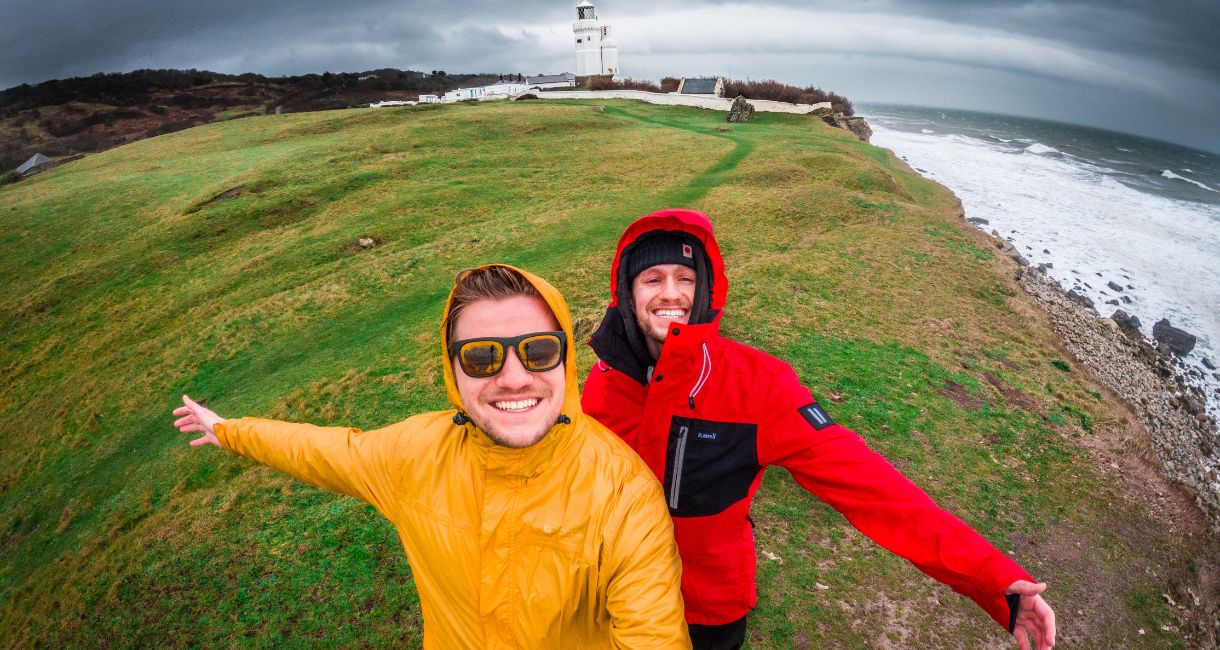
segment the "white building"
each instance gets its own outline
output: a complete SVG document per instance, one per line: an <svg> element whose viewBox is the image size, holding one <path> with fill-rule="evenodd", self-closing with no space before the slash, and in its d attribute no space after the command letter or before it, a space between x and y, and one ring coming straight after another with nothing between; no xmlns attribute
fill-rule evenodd
<svg viewBox="0 0 1220 650"><path fill-rule="evenodd" d="M469 100L480 100L506 99L528 92L528 86L522 82L500 81L489 86L470 88L461 88L446 92L441 101L448 103Z"/></svg>
<svg viewBox="0 0 1220 650"><path fill-rule="evenodd" d="M609 75L616 78L620 75L617 41L610 35L610 26L601 23L596 14L595 6L588 0L582 0L577 6L577 19L573 24L576 41L576 61L575 76L580 77L594 75Z"/></svg>
<svg viewBox="0 0 1220 650"><path fill-rule="evenodd" d="M421 94L418 99L419 103L439 103L441 100L439 96L431 94Z"/></svg>

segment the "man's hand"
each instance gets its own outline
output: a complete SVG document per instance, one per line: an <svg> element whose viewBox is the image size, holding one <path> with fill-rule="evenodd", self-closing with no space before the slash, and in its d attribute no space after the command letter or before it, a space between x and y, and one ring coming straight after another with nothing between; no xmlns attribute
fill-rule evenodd
<svg viewBox="0 0 1220 650"><path fill-rule="evenodd" d="M1005 594L1017 594L1021 596L1013 632L1020 650L1031 650L1027 634L1033 637L1036 650L1048 650L1055 645L1056 624L1053 610L1040 595L1047 587L1046 583L1036 583L1020 580L1015 582L1005 590Z"/></svg>
<svg viewBox="0 0 1220 650"><path fill-rule="evenodd" d="M180 417L173 424L182 432L204 432L204 435L190 442L191 447L206 444L220 445L214 431L214 425L226 421L215 413L192 400L187 395L183 395L184 406L175 409L172 414Z"/></svg>

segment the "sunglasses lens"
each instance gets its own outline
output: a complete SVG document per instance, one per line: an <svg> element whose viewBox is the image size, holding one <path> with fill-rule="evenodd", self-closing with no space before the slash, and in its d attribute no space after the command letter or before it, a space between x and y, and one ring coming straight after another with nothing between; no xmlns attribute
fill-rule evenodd
<svg viewBox="0 0 1220 650"><path fill-rule="evenodd" d="M464 371L472 377L484 377L496 374L502 367L504 360L504 347L497 341L473 341L463 345L459 352L459 361Z"/></svg>
<svg viewBox="0 0 1220 650"><path fill-rule="evenodd" d="M552 334L544 334L523 339L519 344L520 356L523 365L528 371L539 372L552 369L560 363L563 349L562 343L558 337Z"/></svg>

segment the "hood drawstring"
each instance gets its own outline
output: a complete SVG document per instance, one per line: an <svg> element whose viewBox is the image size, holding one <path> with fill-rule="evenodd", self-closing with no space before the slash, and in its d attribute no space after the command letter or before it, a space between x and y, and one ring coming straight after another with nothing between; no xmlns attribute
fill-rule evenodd
<svg viewBox="0 0 1220 650"><path fill-rule="evenodd" d="M695 409L695 397L702 389L710 377L712 366L710 356L706 342L701 343L703 361L698 379L697 380L688 396L688 402L691 409Z"/></svg>
<svg viewBox="0 0 1220 650"><path fill-rule="evenodd" d="M461 426L466 424L470 422L470 418L460 411L453 416L453 422L457 425Z"/></svg>
<svg viewBox="0 0 1220 650"><path fill-rule="evenodd" d="M557 419L556 424L571 424L571 419L567 416L561 413Z"/></svg>

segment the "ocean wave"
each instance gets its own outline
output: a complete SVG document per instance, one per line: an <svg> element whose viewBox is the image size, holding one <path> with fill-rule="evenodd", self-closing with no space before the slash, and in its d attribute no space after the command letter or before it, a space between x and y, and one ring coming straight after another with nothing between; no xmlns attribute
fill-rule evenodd
<svg viewBox="0 0 1220 650"><path fill-rule="evenodd" d="M929 129L923 128L922 130L921 128L921 133L926 134L933 134L936 132L934 131Z"/></svg>
<svg viewBox="0 0 1220 650"><path fill-rule="evenodd" d="M1057 149L1038 142L1035 142L1024 149L1026 152L1040 155L1058 153L1062 153Z"/></svg>
<svg viewBox="0 0 1220 650"><path fill-rule="evenodd" d="M908 162L949 187L961 198L967 215L989 219L991 227L1009 237L1031 264L1054 263L1047 272L1068 288L1075 288L1095 301L1104 315L1114 308L1113 301L1145 322L1145 334L1151 334L1151 325L1163 317L1200 338L1186 362L1195 367L1203 355L1215 359L1220 350L1220 270L1213 260L1220 259L1220 207L1165 197L1150 187L1141 191L1138 177L1115 174L1113 169L1064 155L1012 156L989 140L903 133L883 128L874 130L873 143L900 152ZM1220 380L1207 373L1204 380L1213 413L1220 409ZM1128 285L1120 295L1107 288L1107 279ZM1152 182L1155 173L1141 175L1145 182Z"/></svg>
<svg viewBox="0 0 1220 650"><path fill-rule="evenodd" d="M1182 180L1197 186L1205 190L1214 192L1218 192L1218 190L1212 188L1202 183L1192 179L1181 176L1167 169L1162 171L1160 175L1166 178Z"/></svg>

